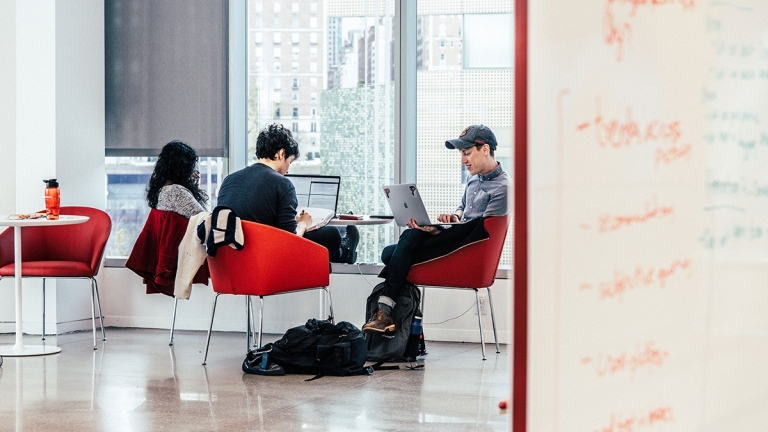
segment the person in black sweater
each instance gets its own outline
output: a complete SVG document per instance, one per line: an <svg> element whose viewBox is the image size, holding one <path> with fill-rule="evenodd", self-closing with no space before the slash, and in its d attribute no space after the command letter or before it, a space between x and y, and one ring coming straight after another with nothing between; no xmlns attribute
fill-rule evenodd
<svg viewBox="0 0 768 432"><path fill-rule="evenodd" d="M218 205L229 207L240 219L272 226L302 236L327 248L331 262L347 262L354 253L354 247L357 243L355 234L347 230L347 238L343 248L340 231L334 227L327 226L308 232L307 227L311 226L311 216L303 211L297 215L298 202L293 183L283 176L288 173L290 165L300 155L298 145L290 131L279 124L271 124L261 131L257 139L256 149L257 163L235 172L226 177L221 185L218 197Z"/></svg>

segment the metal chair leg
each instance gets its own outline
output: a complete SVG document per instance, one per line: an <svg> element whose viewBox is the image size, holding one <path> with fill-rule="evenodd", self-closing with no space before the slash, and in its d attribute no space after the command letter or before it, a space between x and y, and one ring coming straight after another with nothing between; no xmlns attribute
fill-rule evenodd
<svg viewBox="0 0 768 432"><path fill-rule="evenodd" d="M330 291L327 287L322 287L322 289L326 292L329 302L329 307L330 313L329 317L332 324L335 324L335 318L333 309L332 298Z"/></svg>
<svg viewBox="0 0 768 432"><path fill-rule="evenodd" d="M171 327L170 332L169 346L173 346L173 340L174 336L175 324L177 310L178 298L175 298L174 301L173 311L172 318L172 323Z"/></svg>
<svg viewBox="0 0 768 432"><path fill-rule="evenodd" d="M490 287L486 288L488 295L488 301L491 315L494 337L495 345L497 354L500 353L496 329L494 313L491 294Z"/></svg>
<svg viewBox="0 0 768 432"><path fill-rule="evenodd" d="M42 340L45 340L45 329L46 313L45 315L46 309L46 303L45 299L46 295L45 296L46 291L45 286L46 278L42 278L42 297L43 301L42 306Z"/></svg>
<svg viewBox="0 0 768 432"><path fill-rule="evenodd" d="M95 313L96 307L95 300L94 279L91 279L91 303L92 321L92 325L94 350L97 350L96 339L96 330L95 319L96 311Z"/></svg>
<svg viewBox="0 0 768 432"><path fill-rule="evenodd" d="M251 297L246 295L246 315L247 319L246 334L246 352L250 351L251 343L251 315L250 311L251 301Z"/></svg>
<svg viewBox="0 0 768 432"><path fill-rule="evenodd" d="M220 293L216 293L213 304L212 309L211 319L210 321L205 350L204 359L202 365L206 365L207 358L209 347L212 328L215 312L217 300Z"/></svg>
<svg viewBox="0 0 768 432"><path fill-rule="evenodd" d="M105 330L102 309L100 303L100 297L98 287L98 283L96 279L95 278L91 278L93 281L95 289L96 299L96 303L98 307L98 310L103 341L106 341Z"/></svg>
<svg viewBox="0 0 768 432"><path fill-rule="evenodd" d="M250 304L250 329L251 333L253 336L253 341L254 343L253 347L258 348L260 348L254 344L257 344L256 343L256 339L255 334L256 336L255 319L255 314L253 308L253 302L251 297L249 304Z"/></svg>
<svg viewBox="0 0 768 432"><path fill-rule="evenodd" d="M424 312L425 299L426 289L427 289L426 286L423 286L421 292L421 300L420 304L422 316L423 316Z"/></svg>
<svg viewBox="0 0 768 432"><path fill-rule="evenodd" d="M483 330L482 323L480 306L479 293L478 289L474 289L476 296L476 311L477 311L480 333L482 357L483 360L486 360L486 356L484 342Z"/></svg>
<svg viewBox="0 0 768 432"><path fill-rule="evenodd" d="M260 316L258 332L258 346L261 347L262 345L262 341L263 319L263 312L264 300L263 296L259 296L260 300L260 308L259 306Z"/></svg>

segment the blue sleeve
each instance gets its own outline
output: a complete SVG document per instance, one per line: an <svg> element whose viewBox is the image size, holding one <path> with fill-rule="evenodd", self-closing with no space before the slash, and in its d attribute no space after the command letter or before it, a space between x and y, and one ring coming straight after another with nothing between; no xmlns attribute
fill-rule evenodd
<svg viewBox="0 0 768 432"><path fill-rule="evenodd" d="M462 197L461 204L457 207L456 212L461 211L463 211L466 207L466 199L467 191L469 184L468 182L467 186L466 186Z"/></svg>

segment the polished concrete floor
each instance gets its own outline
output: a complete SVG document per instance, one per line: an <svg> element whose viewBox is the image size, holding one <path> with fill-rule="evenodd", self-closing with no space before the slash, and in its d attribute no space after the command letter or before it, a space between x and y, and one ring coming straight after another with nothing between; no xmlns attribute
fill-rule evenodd
<svg viewBox="0 0 768 432"><path fill-rule="evenodd" d="M496 354L492 344L487 344L488 360L482 362L479 344L426 342L429 353L424 359L425 369L376 371L372 376L326 377L310 382L302 375L267 377L244 374L240 369L245 349L245 338L243 333L214 333L207 366L201 366L205 337L203 332L177 332L174 347L168 347L167 331L107 328L107 342L99 342L99 350L93 351L90 331L47 338L46 343L62 347L61 354L38 357L16 358L6 357L0 371L0 431L208 431L212 430L233 431L414 431L510 430L510 413L499 411L498 402L510 395L509 347L501 345L501 354ZM0 345L13 344L14 335L0 335ZM41 344L39 336L25 336L25 344ZM264 342L275 340L278 335L270 335Z"/></svg>

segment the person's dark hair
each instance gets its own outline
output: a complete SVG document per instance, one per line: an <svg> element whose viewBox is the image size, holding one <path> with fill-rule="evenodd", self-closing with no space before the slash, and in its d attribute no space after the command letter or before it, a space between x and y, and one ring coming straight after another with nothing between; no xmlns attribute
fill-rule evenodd
<svg viewBox="0 0 768 432"><path fill-rule="evenodd" d="M169 180L171 184L178 184L187 188L201 205L205 205L208 201L208 197L206 193L200 189L193 178L193 174L197 163L198 157L194 149L188 145L180 141L174 140L165 145L162 149L155 166L146 189L146 197L148 205L152 208L156 208L160 190Z"/></svg>
<svg viewBox="0 0 768 432"><path fill-rule="evenodd" d="M297 160L300 155L298 144L293 138L291 131L287 129L280 124L271 124L261 130L258 136L256 144L256 155L258 159L265 158L275 160L275 156L281 149L285 149L285 159L294 156Z"/></svg>
<svg viewBox="0 0 768 432"><path fill-rule="evenodd" d="M489 153L491 157L495 157L495 153L494 149L491 148L489 144ZM484 143L482 144L476 144L475 146L477 150L481 150L484 145L487 145Z"/></svg>

